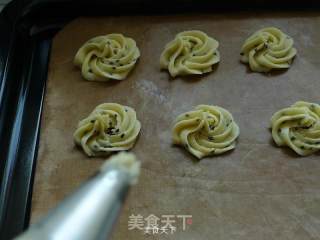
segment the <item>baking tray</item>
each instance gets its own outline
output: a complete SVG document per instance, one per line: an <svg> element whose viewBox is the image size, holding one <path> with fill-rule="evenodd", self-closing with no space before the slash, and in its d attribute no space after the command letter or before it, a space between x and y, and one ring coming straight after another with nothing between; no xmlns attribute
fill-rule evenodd
<svg viewBox="0 0 320 240"><path fill-rule="evenodd" d="M36 166L41 114L47 76L47 71L52 39L56 32L72 19L78 16L113 15L167 14L186 13L216 13L217 11L234 12L241 10L258 12L267 9L271 9L279 11L290 11L304 8L315 11L319 6L316 0L298 4L287 1L240 1L226 1L222 2L203 1L199 4L195 4L191 1L163 1L159 2L139 1L90 1L89 7L86 1L13 1L3 11L0 16L1 31L0 48L1 59L0 72L0 153L1 188L0 203L0 239L9 239L14 236L28 226L29 220L34 170ZM112 9L108 14L105 9ZM182 159L182 164L189 159ZM317 17L317 12L312 14ZM300 11L295 16L299 16ZM212 73L213 78L216 73ZM127 223L122 221L122 225Z"/></svg>

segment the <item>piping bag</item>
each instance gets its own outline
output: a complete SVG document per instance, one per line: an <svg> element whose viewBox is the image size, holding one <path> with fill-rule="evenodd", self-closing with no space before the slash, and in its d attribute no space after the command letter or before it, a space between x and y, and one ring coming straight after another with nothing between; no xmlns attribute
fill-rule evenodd
<svg viewBox="0 0 320 240"><path fill-rule="evenodd" d="M68 197L55 208L49 212L46 216L37 223L33 224L27 231L15 238L15 240L106 240L110 235L121 209L123 203L130 187L137 182L140 171L140 163L133 154L123 152L112 157L103 165L98 173L82 185L72 194Z"/></svg>

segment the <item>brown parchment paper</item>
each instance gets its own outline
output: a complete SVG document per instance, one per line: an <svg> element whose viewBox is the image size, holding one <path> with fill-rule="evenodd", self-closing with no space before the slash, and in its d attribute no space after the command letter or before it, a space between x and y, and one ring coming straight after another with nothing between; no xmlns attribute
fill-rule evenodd
<svg viewBox="0 0 320 240"><path fill-rule="evenodd" d="M302 158L296 156L291 150L274 147L269 128L270 118L274 112L299 100L320 102L320 19L316 13L271 13L250 13L199 15L85 18L75 19L54 37L43 115L40 144L32 203L32 223L36 220L96 171L104 159L88 158L74 145L72 135L79 121L88 115L96 105L105 102L115 102L135 108L142 125L142 131L133 151L143 163L139 184L132 189L115 230L113 239L213 239L217 240L254 239L288 239L293 240L320 239L320 154ZM176 116L199 104L211 104L223 106L232 113L240 128L241 132L236 149L230 153L197 161L183 149L171 146L171 125ZM95 36L116 32L122 33L135 39L141 51L141 57L134 70L126 80L103 83L85 81L72 62L77 49L87 40ZM201 30L220 41L221 62L213 72L202 77L185 77L172 80L166 71L159 71L159 57L163 48L178 32L192 29ZM275 25L294 38L298 54L290 70L269 74L252 73L239 60L240 47L245 39L257 29ZM193 223L183 232L181 222L176 222L177 232L171 235L146 235L140 230L128 230L128 218L131 214L147 216L153 214L159 217L164 214L192 214Z"/></svg>

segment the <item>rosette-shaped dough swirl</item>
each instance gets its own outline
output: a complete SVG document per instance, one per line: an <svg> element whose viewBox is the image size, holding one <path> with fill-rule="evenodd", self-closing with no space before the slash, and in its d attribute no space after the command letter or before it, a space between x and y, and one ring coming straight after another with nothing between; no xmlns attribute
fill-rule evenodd
<svg viewBox="0 0 320 240"><path fill-rule="evenodd" d="M84 152L89 156L104 156L116 151L128 150L133 147L141 128L141 125L136 116L136 112L132 108L114 103L105 103L96 107L92 113L86 118L80 121L74 135L75 143L83 148Z"/></svg>
<svg viewBox="0 0 320 240"><path fill-rule="evenodd" d="M275 113L271 118L272 136L275 142L279 146L287 146L291 148L298 154L302 156L306 156L320 150L320 105L313 103L299 101L292 105L291 107L285 108Z"/></svg>
<svg viewBox="0 0 320 240"><path fill-rule="evenodd" d="M220 154L235 148L236 140L240 132L238 126L233 119L232 115L226 110L218 106L202 105L198 105L194 110L180 115L176 119L173 129L173 140L174 144L180 145L184 146L187 150L195 156L200 159L207 156Z"/></svg>
<svg viewBox="0 0 320 240"><path fill-rule="evenodd" d="M273 69L285 69L290 67L291 63L297 52L297 50L293 47L294 43L293 39L278 29L273 27L269 27L260 30L256 32L246 40L242 47L241 54L241 61L245 63L249 63L250 69L257 72L268 72Z"/></svg>
<svg viewBox="0 0 320 240"><path fill-rule="evenodd" d="M206 34L200 31L185 31L180 33L176 35L175 39L166 45L164 50L160 58L160 63L161 69L168 69L169 73L173 77L180 75L199 74L206 73L212 71L212 66L220 61L220 56L218 50L219 43L214 39L210 37Z"/></svg>
<svg viewBox="0 0 320 240"><path fill-rule="evenodd" d="M120 80L125 79L134 66L140 55L140 53L135 41L133 39L126 37L121 34L107 34L109 35L95 37L86 42L78 51L74 60L74 64L80 68L81 68L82 75L86 80L93 81L106 81L111 79Z"/></svg>

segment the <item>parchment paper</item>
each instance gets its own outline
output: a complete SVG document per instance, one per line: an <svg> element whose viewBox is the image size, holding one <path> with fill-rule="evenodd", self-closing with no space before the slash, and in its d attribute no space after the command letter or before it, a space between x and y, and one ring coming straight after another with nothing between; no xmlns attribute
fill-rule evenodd
<svg viewBox="0 0 320 240"><path fill-rule="evenodd" d="M74 145L72 135L79 120L84 119L99 103L114 102L134 107L142 124L141 134L133 150L142 162L142 170L139 184L133 187L116 228L113 239L195 239L199 240L276 239L302 240L307 239L320 239L320 154L302 158L288 149L277 148L273 143L269 129L270 118L274 112L299 100L320 102L320 19L316 13L253 13L198 15L85 18L75 19L54 37L43 116L40 144L32 203L32 221L36 220L96 171L104 160L95 158L89 159ZM171 146L171 125L177 115L191 109L198 104L212 104L224 107L232 113L241 130L236 149L230 153L197 161L183 149ZM135 39L141 51L141 57L134 70L126 80L106 83L85 81L72 62L77 49L87 40L95 36L117 32ZM178 32L193 29L201 30L220 41L221 62L213 72L202 77L188 77L172 80L166 71L159 71L159 57L163 48ZM257 29L275 25L294 38L298 54L289 70L266 75L249 71L247 67L239 62L240 47L245 39ZM159 217L164 214L191 214L193 223L183 232L181 223L176 223L177 232L171 235L146 235L140 230L128 230L128 218L131 214L147 216L153 214Z"/></svg>

